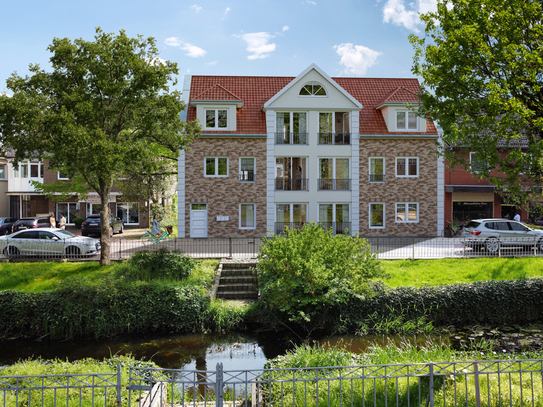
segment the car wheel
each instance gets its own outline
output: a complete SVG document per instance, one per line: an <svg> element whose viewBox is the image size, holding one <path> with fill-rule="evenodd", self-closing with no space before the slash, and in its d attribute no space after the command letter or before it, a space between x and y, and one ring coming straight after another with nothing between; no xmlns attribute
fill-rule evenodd
<svg viewBox="0 0 543 407"><path fill-rule="evenodd" d="M535 248L537 250L541 252L543 252L543 238L541 239L536 243Z"/></svg>
<svg viewBox="0 0 543 407"><path fill-rule="evenodd" d="M485 248L488 253L494 254L498 252L500 248L500 241L496 238L490 238L486 240L485 244Z"/></svg>
<svg viewBox="0 0 543 407"><path fill-rule="evenodd" d="M11 246L9 246L4 249L3 253L6 258L10 258L17 257L19 256L20 252L18 248Z"/></svg>
<svg viewBox="0 0 543 407"><path fill-rule="evenodd" d="M79 248L74 246L70 246L65 249L66 256L71 257L76 257L80 256L81 252Z"/></svg>

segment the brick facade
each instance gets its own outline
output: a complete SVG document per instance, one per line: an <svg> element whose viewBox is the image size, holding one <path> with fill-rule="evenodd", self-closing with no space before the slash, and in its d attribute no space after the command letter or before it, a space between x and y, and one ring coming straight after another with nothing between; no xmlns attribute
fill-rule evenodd
<svg viewBox="0 0 543 407"><path fill-rule="evenodd" d="M249 237L266 235L266 139L260 138L203 138L194 142L185 155L185 178L185 225L186 237L190 236L190 203L203 203L207 204L208 237ZM228 157L228 177L204 177L204 157ZM244 230L239 230L239 203L256 203L256 229ZM239 157L256 157L256 183L239 183ZM217 221L217 216L228 216L228 221Z"/></svg>

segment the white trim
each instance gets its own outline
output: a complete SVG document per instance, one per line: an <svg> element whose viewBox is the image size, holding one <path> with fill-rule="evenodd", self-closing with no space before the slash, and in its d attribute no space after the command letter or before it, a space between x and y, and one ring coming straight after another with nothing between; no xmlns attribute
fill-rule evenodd
<svg viewBox="0 0 543 407"><path fill-rule="evenodd" d="M359 129L359 111L352 111L350 115L351 143L351 213L352 218L351 225L351 235L354 236L360 231L360 162Z"/></svg>
<svg viewBox="0 0 543 407"><path fill-rule="evenodd" d="M419 128L419 118L416 114L416 113L410 110L407 110L399 109L395 111L394 124L396 132L397 131L416 132L420 131ZM398 128L398 114L401 113L405 113L405 128ZM409 128L409 114L411 114L415 115L415 120L416 126L413 130L413 128Z"/></svg>
<svg viewBox="0 0 543 407"><path fill-rule="evenodd" d="M369 212L368 225L369 229L385 229L386 227L386 203L384 202L370 202L368 205L368 214ZM373 226L371 225L372 213L372 205L382 205L383 207L383 225L381 226Z"/></svg>
<svg viewBox="0 0 543 407"><path fill-rule="evenodd" d="M60 175L60 171L57 171L57 180L69 180L70 178L61 177Z"/></svg>
<svg viewBox="0 0 543 407"><path fill-rule="evenodd" d="M254 230L256 229L257 217L256 215L257 207L256 203L240 203L239 206L239 220L238 224L240 230ZM253 205L253 222L254 226L252 227L243 227L241 226L242 220L242 215L241 217L242 209L242 205Z"/></svg>
<svg viewBox="0 0 543 407"><path fill-rule="evenodd" d="M368 157L368 182L371 183L385 183L386 181L386 157L384 156L372 156ZM383 177L383 181L371 181L371 175L378 175L376 174L372 174L372 170L371 161L373 159L382 159L383 161L382 168L383 166L383 174L382 172Z"/></svg>
<svg viewBox="0 0 543 407"><path fill-rule="evenodd" d="M400 178L419 178L420 170L419 166L420 162L420 161L419 157L407 156L398 156L400 157L395 157L395 177ZM412 159L416 159L417 161L417 174L415 175L409 175L409 160ZM405 159L405 175L398 175L398 159Z"/></svg>
<svg viewBox="0 0 543 407"><path fill-rule="evenodd" d="M315 81L310 81L305 83L299 88L298 95L296 96L303 98L311 98L315 97L320 98L328 98L329 93L325 86L319 82ZM300 95L301 90L307 85L318 85L325 90L325 95Z"/></svg>
<svg viewBox="0 0 543 407"><path fill-rule="evenodd" d="M420 219L420 206L419 202L397 202L395 203L395 207L394 218L396 223L419 223ZM409 220L409 205L416 205L417 207L416 214L418 219L414 220ZM405 215L405 220L398 220L397 216L398 212L398 205L399 205L401 204L405 205L405 210L404 217Z"/></svg>
<svg viewBox="0 0 543 407"><path fill-rule="evenodd" d="M0 180L7 180L8 178L8 173L7 175L8 167L7 163L0 163L0 167L3 166L4 168L4 172L3 170L4 176L5 177L0 177Z"/></svg>
<svg viewBox="0 0 543 407"><path fill-rule="evenodd" d="M224 178L229 177L229 157L225 156L205 156L204 159L204 164L203 173L204 177L209 178L214 178L212 177L220 178ZM215 160L215 175L207 175L206 173L207 159L211 159L212 158L216 159ZM226 158L227 174L225 175L218 175L218 167L219 169L218 160L221 158Z"/></svg>
<svg viewBox="0 0 543 407"><path fill-rule="evenodd" d="M181 150L178 159L178 238L185 238L186 232L186 212L185 205L186 207L185 186L185 151Z"/></svg>
<svg viewBox="0 0 543 407"><path fill-rule="evenodd" d="M203 116L201 121L203 125L201 130L208 131L231 131L230 126L231 116L230 118L231 113L229 108L222 107L208 106L204 106L202 109ZM207 111L215 111L215 127L207 127ZM226 127L219 127L219 111L226 111Z"/></svg>
<svg viewBox="0 0 543 407"><path fill-rule="evenodd" d="M238 182L245 183L252 183L256 182L256 157L254 156L239 156L238 165ZM240 180L240 176L242 175L242 168L241 170L242 163L242 159L246 159L248 158L252 158L253 160L253 179L252 181L248 180Z"/></svg>

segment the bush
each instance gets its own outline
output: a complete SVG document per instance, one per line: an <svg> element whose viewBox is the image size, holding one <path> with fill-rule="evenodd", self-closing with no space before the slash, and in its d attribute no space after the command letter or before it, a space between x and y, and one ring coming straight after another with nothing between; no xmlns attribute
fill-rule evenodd
<svg viewBox="0 0 543 407"><path fill-rule="evenodd" d="M85 218L81 217L77 217L73 219L73 222L76 229L81 229L81 225L85 220Z"/></svg>
<svg viewBox="0 0 543 407"><path fill-rule="evenodd" d="M313 330L323 328L328 322L328 314L330 310L347 302L349 298L364 298L373 295L367 280L384 275L380 263L372 252L366 240L346 235L333 235L331 230L327 231L315 224L308 224L300 230L287 229L284 234L264 239L259 255L258 274L261 293L260 305L284 323L293 323L304 330L308 336Z"/></svg>
<svg viewBox="0 0 543 407"><path fill-rule="evenodd" d="M150 281L155 280L182 280L187 278L197 263L192 258L182 253L170 252L163 248L155 252L142 251L135 253L123 266L118 268L117 275L130 280Z"/></svg>

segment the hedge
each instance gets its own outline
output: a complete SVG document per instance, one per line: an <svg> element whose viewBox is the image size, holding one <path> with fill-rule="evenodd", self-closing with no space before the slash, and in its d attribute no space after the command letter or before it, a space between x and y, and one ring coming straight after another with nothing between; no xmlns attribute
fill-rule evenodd
<svg viewBox="0 0 543 407"><path fill-rule="evenodd" d="M61 289L38 293L26 293L14 291L0 291L0 331L5 336L19 336L34 337L48 334L55 338L86 337L153 331L182 332L202 332L209 305L209 298L203 296L198 290L190 288L179 288L151 283L124 283L107 281L97 286L87 285L75 280Z"/></svg>
<svg viewBox="0 0 543 407"><path fill-rule="evenodd" d="M355 332L369 320L380 321L401 318L407 322L424 318L435 326L456 326L489 324L502 326L507 325L538 323L543 322L543 278L531 278L522 280L488 281L437 286L388 288L383 286L378 286L374 297L367 299L352 298L346 305L336 311L336 321L341 321L341 331Z"/></svg>

